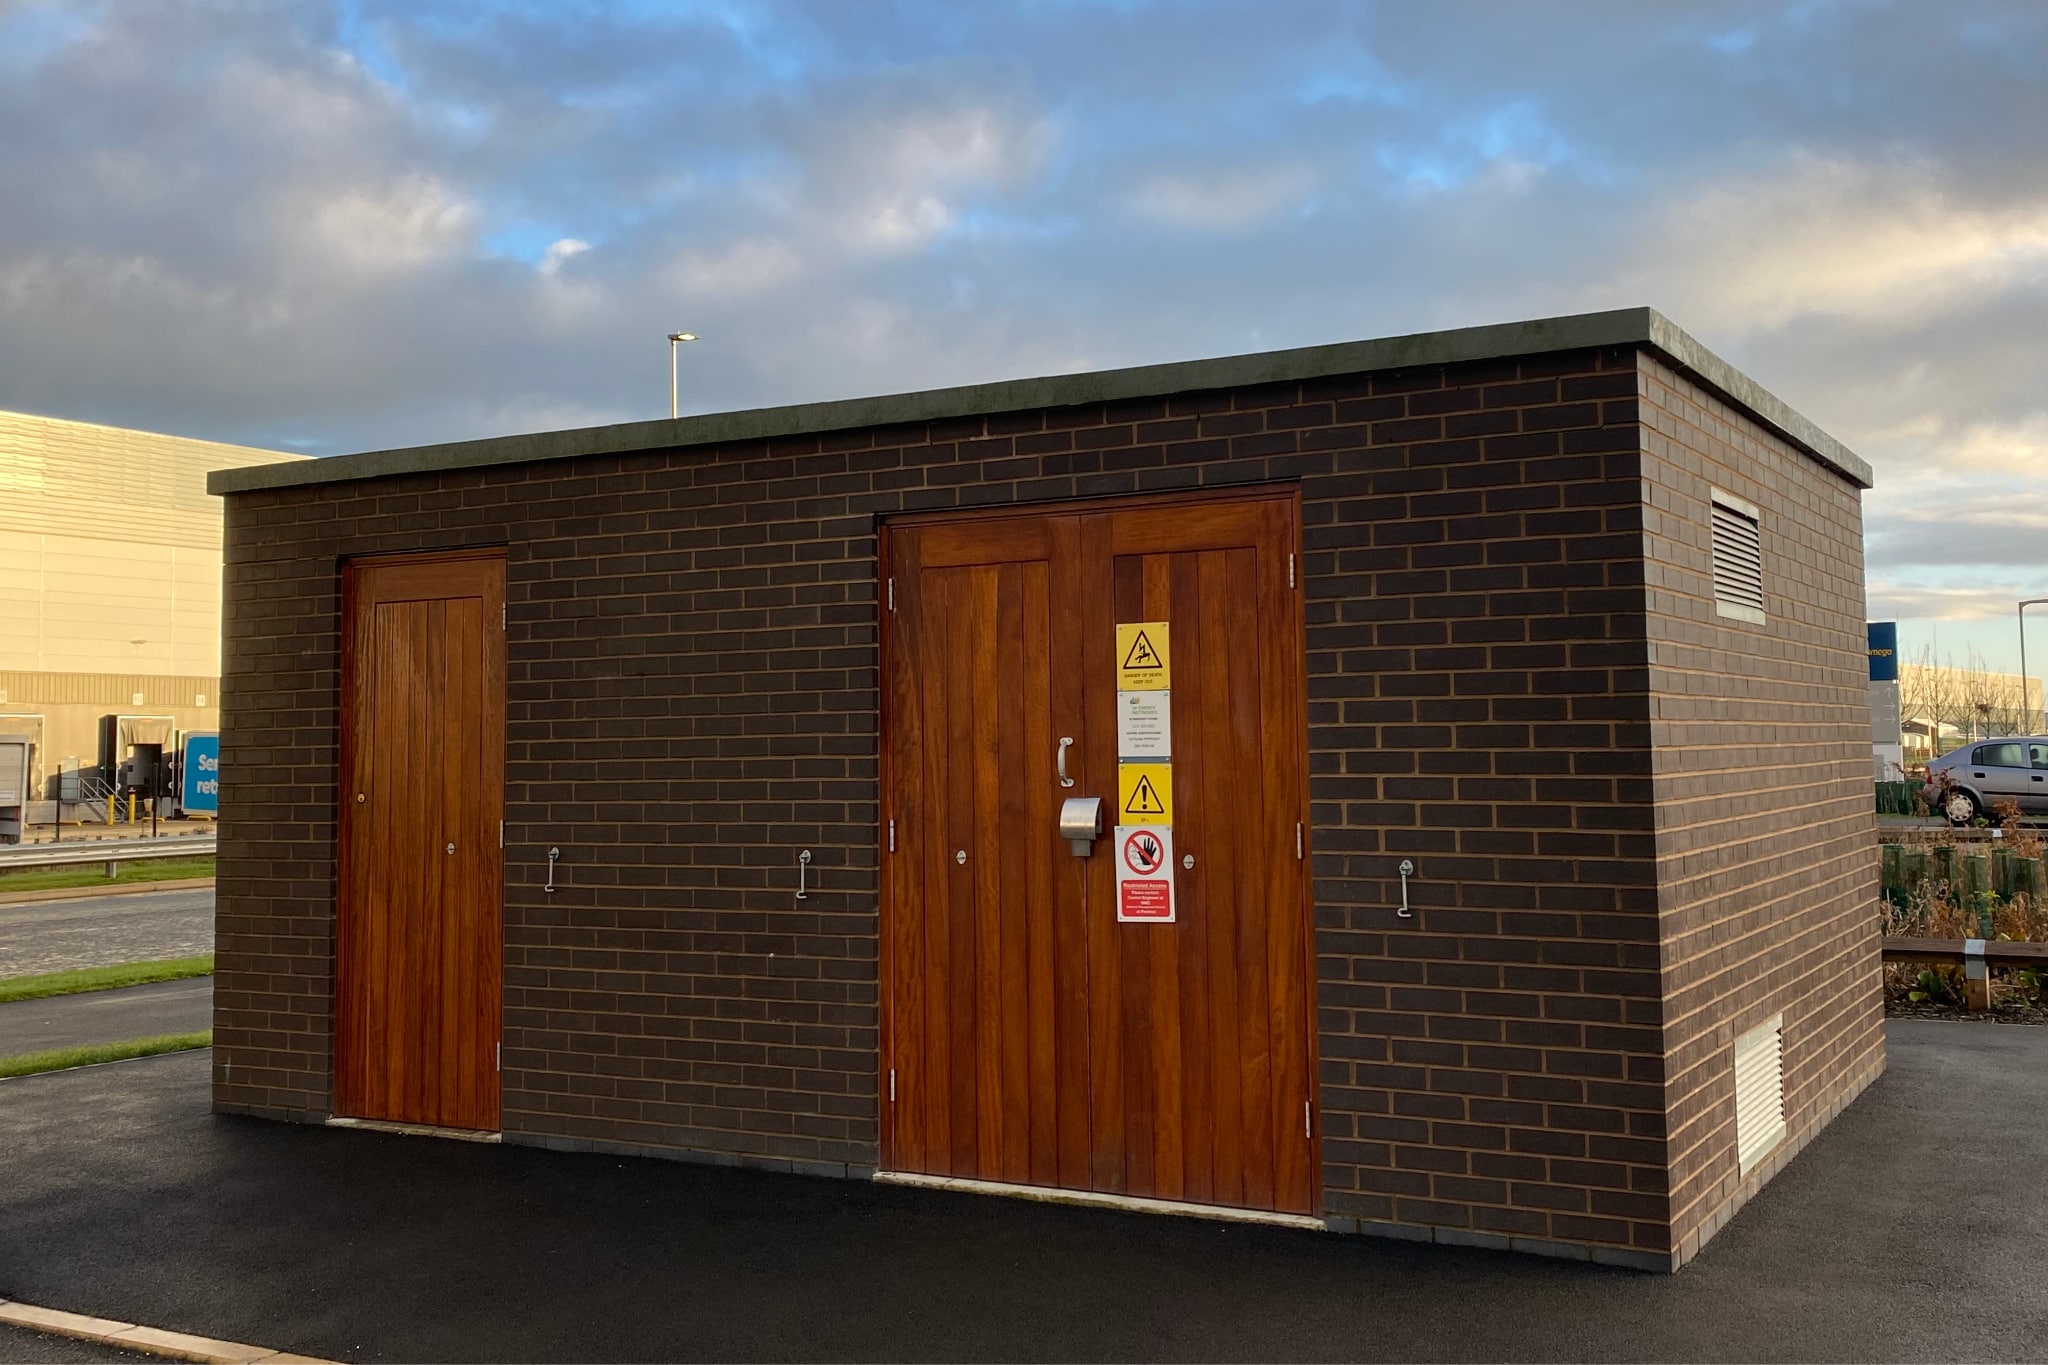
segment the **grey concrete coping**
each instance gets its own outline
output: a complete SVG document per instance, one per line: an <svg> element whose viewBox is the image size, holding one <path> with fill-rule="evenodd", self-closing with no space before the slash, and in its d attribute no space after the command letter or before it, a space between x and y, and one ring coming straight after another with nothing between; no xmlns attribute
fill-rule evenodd
<svg viewBox="0 0 2048 1365"><path fill-rule="evenodd" d="M218 495L378 478L948 420L958 418L1561 351L1635 344L1652 348L1861 488L1872 486L1871 468L1839 442L1651 308L1643 307L1200 360L987 383L936 390L519 435L214 471L208 477L209 492Z"/></svg>

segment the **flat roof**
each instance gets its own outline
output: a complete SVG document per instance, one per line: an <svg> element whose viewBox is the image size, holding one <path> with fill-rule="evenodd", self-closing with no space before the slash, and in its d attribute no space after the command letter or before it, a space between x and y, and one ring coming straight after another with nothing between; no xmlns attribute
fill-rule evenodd
<svg viewBox="0 0 2048 1365"><path fill-rule="evenodd" d="M1872 470L1859 456L1650 307L1644 307L1199 360L969 385L942 389L491 438L213 471L207 489L215 495L604 455L611 455L960 418L1543 353L1631 345L1651 348L1859 487L1872 487Z"/></svg>

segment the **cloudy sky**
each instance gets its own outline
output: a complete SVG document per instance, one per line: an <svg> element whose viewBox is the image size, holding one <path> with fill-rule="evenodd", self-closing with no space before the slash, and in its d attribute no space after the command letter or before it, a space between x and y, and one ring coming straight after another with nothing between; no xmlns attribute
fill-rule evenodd
<svg viewBox="0 0 2048 1365"><path fill-rule="evenodd" d="M683 407L700 412L1280 347L1640 304L1658 308L1871 460L1881 481L1868 502L1871 614L1901 618L1905 641L2011 666L2015 598L2048 595L2048 4L2040 0L1660 0L1241 0L873 0L471 0L0 0L0 407L322 454L665 414L668 331L688 327Z"/></svg>

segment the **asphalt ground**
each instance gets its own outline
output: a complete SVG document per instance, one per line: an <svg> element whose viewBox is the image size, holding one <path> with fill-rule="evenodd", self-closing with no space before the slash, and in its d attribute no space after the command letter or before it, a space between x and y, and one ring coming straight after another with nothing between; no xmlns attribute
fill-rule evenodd
<svg viewBox="0 0 2048 1365"><path fill-rule="evenodd" d="M210 1053L194 1052L0 1083L0 1292L27 1302L333 1358L370 1360L1251 1359L1356 1360L2039 1360L2048 1356L2048 1123L2040 1093L2048 1068L2048 1029L1897 1020L1890 1027L1892 1068L1675 1277L1518 1255L1055 1206L896 1187L211 1116L206 1109Z"/></svg>
<svg viewBox="0 0 2048 1365"><path fill-rule="evenodd" d="M214 890L210 888L31 902L0 906L0 978L200 954L214 951Z"/></svg>
<svg viewBox="0 0 2048 1365"><path fill-rule="evenodd" d="M204 977L105 990L0 1003L0 1057L209 1029L212 1025L212 978Z"/></svg>

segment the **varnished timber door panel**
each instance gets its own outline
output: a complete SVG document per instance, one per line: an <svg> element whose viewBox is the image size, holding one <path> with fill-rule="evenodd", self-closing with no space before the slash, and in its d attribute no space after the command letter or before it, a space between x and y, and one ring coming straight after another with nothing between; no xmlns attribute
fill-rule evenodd
<svg viewBox="0 0 2048 1365"><path fill-rule="evenodd" d="M502 969L502 851L505 658L503 629L505 566L501 554L463 554L357 562L344 569L343 711L339 897L336 932L335 1109L344 1115L489 1131L499 1126Z"/></svg>
<svg viewBox="0 0 2048 1365"><path fill-rule="evenodd" d="M1074 706L1074 680L1054 678L1049 661L1076 629L1071 615L1073 518L1040 518L910 529L891 535L889 560L896 587L888 698L889 802L894 850L885 853L888 1066L885 1140L895 1169L1017 1183L1085 1186L1088 1179L1085 984L1081 873L1056 858L1055 703Z"/></svg>
<svg viewBox="0 0 2048 1365"><path fill-rule="evenodd" d="M1295 1212L1314 1207L1308 916L1295 830L1303 816L1305 751L1300 611L1289 573L1297 526L1294 498L1272 494L920 519L888 529L884 554L893 608L885 606L883 967L884 983L884 1163L895 1170ZM1099 796L1112 826L1117 793L1115 624L1167 620L1172 630L1176 854L1193 853L1195 868L1175 868L1177 919L1171 924L1117 922L1111 836L1078 860L1056 835L1056 811L1065 796ZM1070 788L1059 783L1059 740L1069 738Z"/></svg>
<svg viewBox="0 0 2048 1365"><path fill-rule="evenodd" d="M1096 1188L1145 1197L1308 1213L1315 1203L1309 924L1297 823L1304 819L1305 717L1300 615L1290 561L1296 542L1294 501L1276 498L1123 508L1092 518L1082 534L1089 578L1107 587L1084 600L1089 677L1114 677L1114 625L1162 620L1170 627L1175 923L1117 923L1113 911L1089 916L1090 1023ZM1108 857L1091 859L1090 905L1114 906L1114 864ZM1089 729L1114 728L1115 691L1098 685L1087 697ZM1115 792L1115 753L1090 751L1090 784Z"/></svg>

